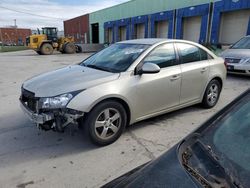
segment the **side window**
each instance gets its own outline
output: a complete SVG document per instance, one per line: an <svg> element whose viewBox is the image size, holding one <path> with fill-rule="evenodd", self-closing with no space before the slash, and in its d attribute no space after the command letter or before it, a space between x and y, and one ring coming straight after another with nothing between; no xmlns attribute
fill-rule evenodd
<svg viewBox="0 0 250 188"><path fill-rule="evenodd" d="M179 52L180 58L183 64L193 62L200 61L201 59L200 53L200 49L197 47L189 44L183 43L177 43L177 45Z"/></svg>
<svg viewBox="0 0 250 188"><path fill-rule="evenodd" d="M200 49L201 60L206 60L211 59L209 54L205 51L202 49Z"/></svg>
<svg viewBox="0 0 250 188"><path fill-rule="evenodd" d="M156 64L161 68L167 67L171 66L176 65L176 56L173 44L165 44L155 48L144 60L144 63L152 63Z"/></svg>

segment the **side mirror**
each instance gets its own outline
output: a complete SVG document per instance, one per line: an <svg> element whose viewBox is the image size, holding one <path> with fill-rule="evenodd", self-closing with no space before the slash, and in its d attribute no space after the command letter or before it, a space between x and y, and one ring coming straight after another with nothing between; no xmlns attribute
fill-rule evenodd
<svg viewBox="0 0 250 188"><path fill-rule="evenodd" d="M137 72L141 75L144 74L152 74L159 73L160 71L160 67L157 65L153 63L147 63L143 64L142 69Z"/></svg>

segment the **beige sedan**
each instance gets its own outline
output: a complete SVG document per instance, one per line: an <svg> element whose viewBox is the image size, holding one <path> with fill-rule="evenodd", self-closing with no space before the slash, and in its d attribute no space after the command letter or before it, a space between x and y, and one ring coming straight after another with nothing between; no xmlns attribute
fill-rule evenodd
<svg viewBox="0 0 250 188"><path fill-rule="evenodd" d="M71 125L82 125L85 129L86 134L95 143L99 145L106 145L111 143L118 139L127 125L149 118L192 105L200 103L206 108L212 108L218 101L226 74L226 69L223 59L216 56L210 51L204 47L196 43L180 40L150 39L141 39L121 42L114 44L107 48L93 55L79 64L70 66L54 71L34 77L24 82L20 99L21 107L30 118L39 127L46 130L52 129L58 131L63 131L66 126Z"/></svg>

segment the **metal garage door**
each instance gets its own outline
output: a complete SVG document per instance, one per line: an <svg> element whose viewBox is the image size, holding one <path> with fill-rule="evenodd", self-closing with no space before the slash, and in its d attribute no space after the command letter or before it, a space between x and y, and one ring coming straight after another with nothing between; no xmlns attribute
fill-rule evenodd
<svg viewBox="0 0 250 188"><path fill-rule="evenodd" d="M156 37L159 38L168 38L168 21L160 21L156 22Z"/></svg>
<svg viewBox="0 0 250 188"><path fill-rule="evenodd" d="M136 37L137 39L144 38L145 34L145 25L143 24L137 24L136 27Z"/></svg>
<svg viewBox="0 0 250 188"><path fill-rule="evenodd" d="M122 41L126 40L126 27L124 26L120 27L119 28L119 37L120 41Z"/></svg>
<svg viewBox="0 0 250 188"><path fill-rule="evenodd" d="M108 42L111 43L113 42L113 32L111 28L109 28L108 31Z"/></svg>
<svg viewBox="0 0 250 188"><path fill-rule="evenodd" d="M192 41L197 42L199 42L200 35L201 23L202 17L200 16L196 16L194 17L190 17L184 18L183 23L183 39Z"/></svg>
<svg viewBox="0 0 250 188"><path fill-rule="evenodd" d="M219 42L222 44L232 44L236 42L241 38L246 35L247 31L250 13L250 10L240 10L238 11L237 11L222 13L220 28Z"/></svg>

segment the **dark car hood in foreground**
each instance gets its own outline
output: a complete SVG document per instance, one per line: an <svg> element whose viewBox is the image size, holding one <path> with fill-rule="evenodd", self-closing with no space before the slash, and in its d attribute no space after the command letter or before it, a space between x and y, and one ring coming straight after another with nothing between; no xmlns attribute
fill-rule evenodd
<svg viewBox="0 0 250 188"><path fill-rule="evenodd" d="M250 49L228 49L224 51L220 54L221 57L226 58L230 58L245 59L250 58Z"/></svg>
<svg viewBox="0 0 250 188"><path fill-rule="evenodd" d="M193 180L182 166L178 160L177 153L177 145L171 149L166 153L159 158L144 166L136 170L126 174L122 176L103 186L103 188L108 188L112 187L117 188L129 187L134 188L142 188L153 187L155 188L159 187L188 188L192 188L201 187L199 183L194 181Z"/></svg>
<svg viewBox="0 0 250 188"><path fill-rule="evenodd" d="M117 79L119 77L119 73L112 73L98 70L77 65L73 65L43 74L39 75L28 80L23 83L23 88L34 93L36 97L49 97L56 96L62 94L79 90L87 89L88 88L94 86L110 81Z"/></svg>
<svg viewBox="0 0 250 188"><path fill-rule="evenodd" d="M103 188L121 188L125 187L132 188L144 188L151 187L155 188L159 187L182 188L192 188L203 187L195 178L195 176L191 176L191 173L189 174L182 164L181 159L184 163L188 158L183 158L182 154L186 151L187 147L191 145L200 139L202 134L206 134L207 131L215 125L214 122L217 121L224 116L227 115L228 111L232 109L241 101L247 99L250 94L250 89L249 89L233 101L209 119L201 126L197 128L194 132L190 134L185 138L178 144L173 147L167 152L160 157L154 160L149 163L135 169L118 178L103 186ZM224 187L233 187L238 184L234 180L230 179L226 179L226 173L224 172L225 181L221 181L222 185L230 185ZM210 162L209 164L214 164L217 172L223 172L219 167L217 162L211 163L212 160L216 160L209 156L212 155L210 150L207 155L207 158L203 158L200 160L209 158ZM199 169L206 167L199 164L199 159L196 167ZM207 171L208 174L212 175L216 174L215 171L211 172ZM204 169L202 173L206 173L206 169Z"/></svg>

